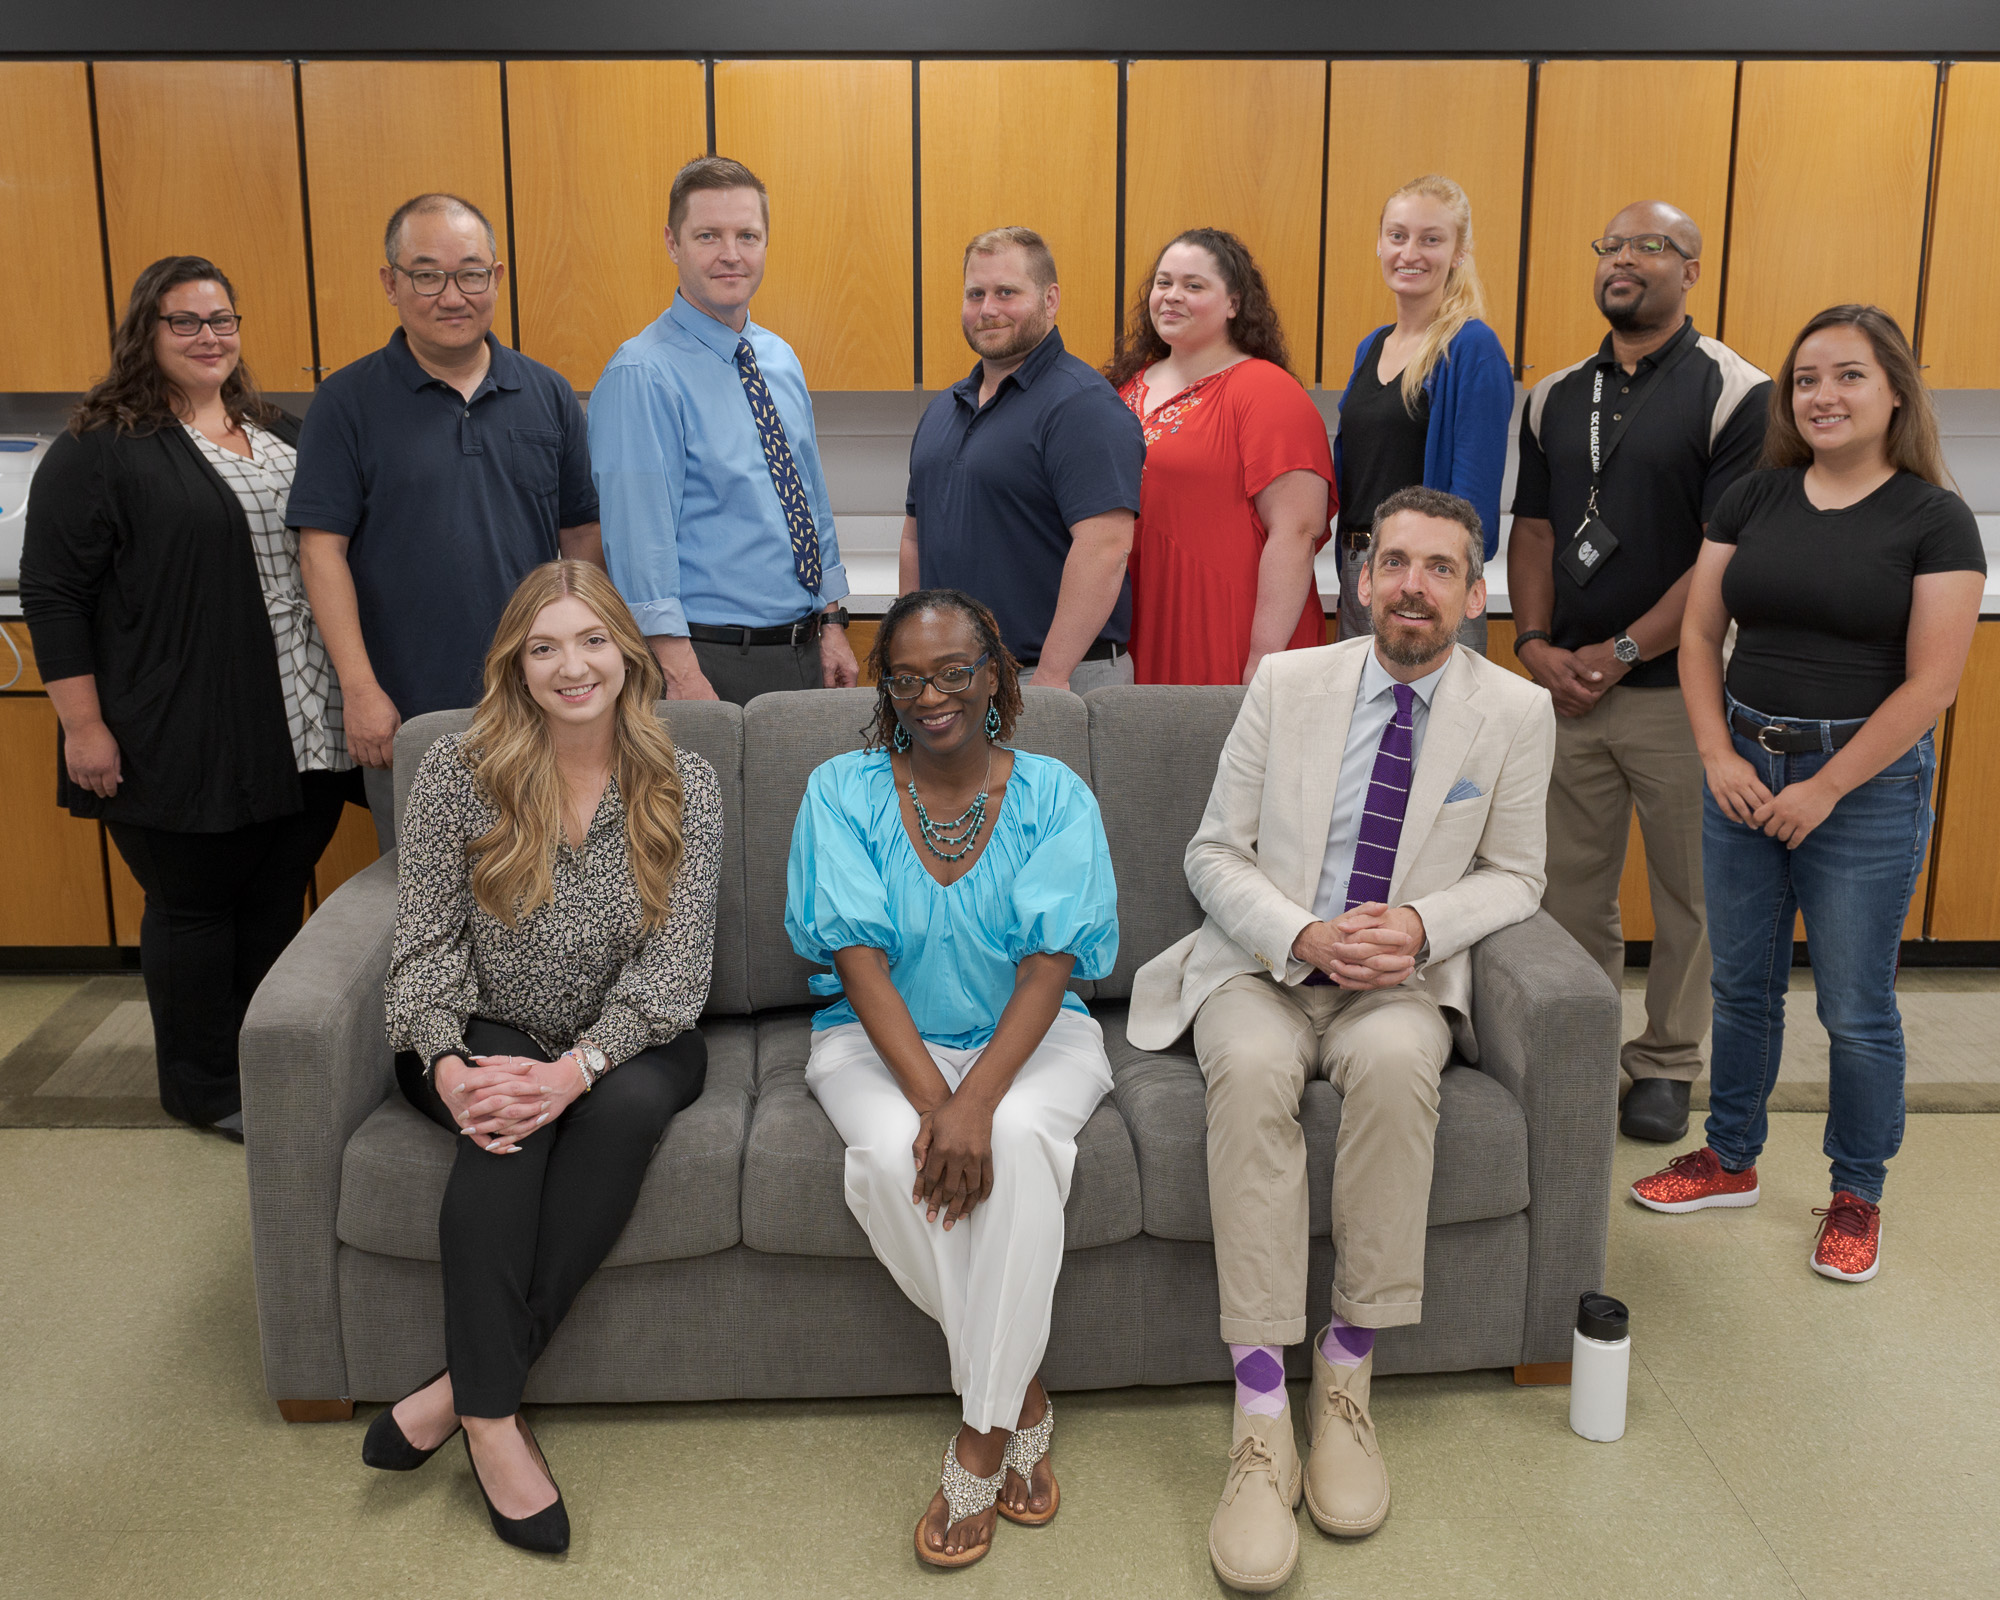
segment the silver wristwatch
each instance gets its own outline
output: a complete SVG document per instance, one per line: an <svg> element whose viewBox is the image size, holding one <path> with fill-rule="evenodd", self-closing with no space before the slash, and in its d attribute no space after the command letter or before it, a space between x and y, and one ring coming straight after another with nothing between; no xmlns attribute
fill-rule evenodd
<svg viewBox="0 0 2000 1600"><path fill-rule="evenodd" d="M586 1040L579 1040L572 1048L571 1052L578 1060L585 1078L587 1092L594 1087L596 1081L609 1070L608 1060L604 1052L594 1044Z"/></svg>
<svg viewBox="0 0 2000 1600"><path fill-rule="evenodd" d="M1636 664L1642 659L1638 644L1626 633L1621 631L1612 637L1611 643L1615 659L1628 666Z"/></svg>

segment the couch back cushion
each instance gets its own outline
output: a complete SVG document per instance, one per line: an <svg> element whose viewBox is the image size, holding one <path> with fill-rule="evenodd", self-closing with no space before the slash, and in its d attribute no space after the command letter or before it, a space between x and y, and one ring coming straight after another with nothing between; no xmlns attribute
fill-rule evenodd
<svg viewBox="0 0 2000 1600"><path fill-rule="evenodd" d="M744 791L743 787L744 715L740 707L724 702L661 702L656 708L678 746L702 755L716 770L724 815L724 836L720 874L713 973L706 1015L743 1015L749 1012L743 842ZM403 724L396 737L394 786L397 821L399 826L413 777L425 753L439 737L464 730L473 718L470 709L428 713Z"/></svg>
<svg viewBox="0 0 2000 1600"><path fill-rule="evenodd" d="M744 710L743 860L745 869L748 940L748 993L753 1009L818 1003L806 985L815 969L795 954L784 931L787 863L795 820L811 770L834 756L861 747L863 728L873 716L877 693L872 689L779 692L757 697ZM1083 701L1064 691L1027 688L1014 743L1021 748L1061 760L1087 781L1091 779L1089 720Z"/></svg>
<svg viewBox="0 0 2000 1600"><path fill-rule="evenodd" d="M1203 915L1188 886L1183 865L1186 847L1201 819L1215 776L1219 755L1242 702L1241 688L1141 686L1098 689L1087 696L1093 784L1102 812L1117 881L1121 943L1113 972L1095 985L1097 999L1129 999L1133 975L1142 964L1199 926Z"/></svg>

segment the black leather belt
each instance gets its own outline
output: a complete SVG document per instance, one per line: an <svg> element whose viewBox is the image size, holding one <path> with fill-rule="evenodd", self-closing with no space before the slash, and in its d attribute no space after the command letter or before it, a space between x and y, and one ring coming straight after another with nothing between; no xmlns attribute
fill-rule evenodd
<svg viewBox="0 0 2000 1600"><path fill-rule="evenodd" d="M1127 647L1114 641L1099 639L1081 657L1079 663L1114 660L1121 655L1127 653ZM1038 663L1039 657L1018 660L1017 664L1022 671L1032 670Z"/></svg>
<svg viewBox="0 0 2000 1600"><path fill-rule="evenodd" d="M1372 529L1342 529L1337 532L1336 537L1337 546L1341 552L1349 554L1359 554L1367 551L1372 541Z"/></svg>
<svg viewBox="0 0 2000 1600"><path fill-rule="evenodd" d="M1865 720L1841 723L1804 725L1765 724L1737 709L1730 714L1730 725L1734 731L1754 740L1766 751L1776 754L1799 754L1821 752L1830 744L1835 751L1849 742Z"/></svg>
<svg viewBox="0 0 2000 1600"><path fill-rule="evenodd" d="M741 647L781 645L799 648L814 641L822 629L825 612L815 611L789 624L757 628L688 624L688 636L692 641Z"/></svg>

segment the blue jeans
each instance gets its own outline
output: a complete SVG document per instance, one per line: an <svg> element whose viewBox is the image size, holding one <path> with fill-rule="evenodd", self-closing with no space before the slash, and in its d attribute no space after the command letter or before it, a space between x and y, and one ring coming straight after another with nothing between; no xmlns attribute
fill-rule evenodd
<svg viewBox="0 0 2000 1600"><path fill-rule="evenodd" d="M1905 1044L1894 986L1903 924L1928 841L1936 755L1928 731L1913 748L1845 797L1795 849L1726 815L1704 785L1703 865L1712 956L1713 1032L1707 1142L1728 1170L1754 1165L1768 1134L1767 1104L1780 1067L1795 908L1804 916L1821 1022L1830 1036L1829 1112L1823 1149L1831 1162L1833 1187L1879 1203L1888 1161L1900 1146L1904 1123ZM1772 793L1817 774L1833 751L1777 756L1739 732L1733 744ZM1844 726L1767 717L1730 702L1761 723L1827 729Z"/></svg>

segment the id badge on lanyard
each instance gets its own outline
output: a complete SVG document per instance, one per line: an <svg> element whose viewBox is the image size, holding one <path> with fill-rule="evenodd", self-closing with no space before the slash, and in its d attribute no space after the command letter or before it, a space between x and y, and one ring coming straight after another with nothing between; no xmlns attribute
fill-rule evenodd
<svg viewBox="0 0 2000 1600"><path fill-rule="evenodd" d="M1604 369L1601 365L1594 376L1591 414L1589 421L1589 445L1592 467L1592 480L1584 518L1559 557L1566 571L1580 587L1588 585L1619 548L1619 541L1601 518L1598 507L1598 489L1605 457L1601 442Z"/></svg>

